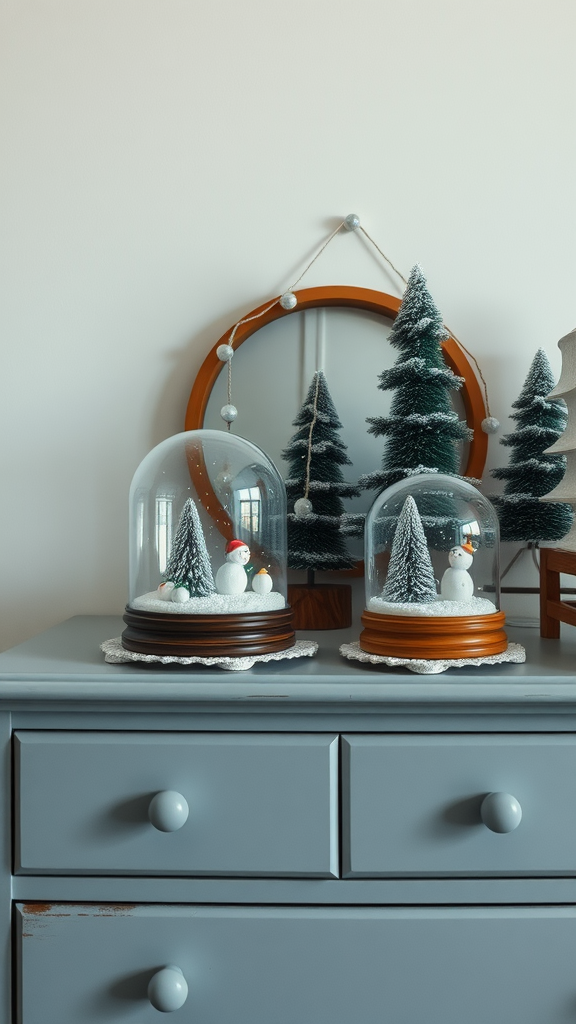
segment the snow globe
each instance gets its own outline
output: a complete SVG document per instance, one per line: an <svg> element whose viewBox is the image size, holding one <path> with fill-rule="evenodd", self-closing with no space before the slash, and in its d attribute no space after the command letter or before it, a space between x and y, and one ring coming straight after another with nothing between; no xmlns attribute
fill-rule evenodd
<svg viewBox="0 0 576 1024"><path fill-rule="evenodd" d="M129 600L124 617L123 647L129 651L162 656L211 658L220 656L229 658L268 654L291 648L295 642L291 610L287 605L286 501L284 484L275 466L259 448L245 439L222 431L202 429L180 433L162 442L146 456L134 475L130 492L129 555Z"/></svg>
<svg viewBox="0 0 576 1024"><path fill-rule="evenodd" d="M505 617L499 606L499 537L497 516L491 503L469 482L449 475L426 473L409 477L387 488L375 501L367 517L365 539L366 607L362 617L363 630L359 641L361 650L382 656L412 659L450 659L487 657L505 652L508 644L504 626Z"/></svg>

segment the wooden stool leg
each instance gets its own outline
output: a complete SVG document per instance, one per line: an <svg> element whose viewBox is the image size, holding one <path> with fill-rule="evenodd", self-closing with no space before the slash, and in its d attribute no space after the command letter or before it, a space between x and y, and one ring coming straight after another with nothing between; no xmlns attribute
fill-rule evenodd
<svg viewBox="0 0 576 1024"><path fill-rule="evenodd" d="M560 602L560 572L548 568L549 556L552 549L540 548L540 635L545 638L559 639L560 635L560 620L548 614L548 602Z"/></svg>

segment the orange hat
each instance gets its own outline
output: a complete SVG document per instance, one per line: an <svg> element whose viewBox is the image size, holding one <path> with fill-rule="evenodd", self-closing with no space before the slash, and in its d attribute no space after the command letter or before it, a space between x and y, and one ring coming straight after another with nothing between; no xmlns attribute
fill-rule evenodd
<svg viewBox="0 0 576 1024"><path fill-rule="evenodd" d="M473 555L475 551L470 539L465 542L460 545L464 550Z"/></svg>

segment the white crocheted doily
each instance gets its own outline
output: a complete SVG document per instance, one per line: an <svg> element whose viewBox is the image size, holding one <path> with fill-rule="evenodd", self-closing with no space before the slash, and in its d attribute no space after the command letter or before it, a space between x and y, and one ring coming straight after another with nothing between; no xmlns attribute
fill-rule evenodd
<svg viewBox="0 0 576 1024"><path fill-rule="evenodd" d="M450 668L459 668L471 666L494 665L507 662L516 663L523 663L526 659L525 649L518 643L510 643L505 651L497 655L475 658L447 659L440 660L406 659L382 656L368 653L360 649L359 642L340 645L339 653L349 660L355 660L376 665L384 665L390 667L405 667L414 673L423 674L438 674Z"/></svg>
<svg viewBox="0 0 576 1024"><path fill-rule="evenodd" d="M215 666L225 670L234 671L244 671L250 669L256 662L267 662L304 657L310 657L316 654L318 647L317 642L298 640L292 647L282 651L272 653L242 657L201 657L197 656L185 657L164 656L131 652L124 649L120 637L104 641L100 646L105 655L105 662L117 664L132 662L190 665L199 664L209 666Z"/></svg>

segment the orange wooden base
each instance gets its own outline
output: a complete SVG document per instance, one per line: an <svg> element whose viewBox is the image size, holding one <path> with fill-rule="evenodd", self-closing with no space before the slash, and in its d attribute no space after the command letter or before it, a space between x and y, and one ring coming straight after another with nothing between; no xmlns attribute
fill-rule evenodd
<svg viewBox="0 0 576 1024"><path fill-rule="evenodd" d="M505 616L503 612L486 615L449 617L401 616L386 615L365 611L361 620L364 628L360 636L360 648L369 653L390 657L436 659L451 659L483 657L502 653L507 649L508 641L504 628Z"/></svg>
<svg viewBox="0 0 576 1024"><path fill-rule="evenodd" d="M556 639L560 638L560 625L561 621L576 627L576 605L572 602L562 601L560 597L560 572L576 576L576 552L554 548L540 548L540 632L542 637Z"/></svg>
<svg viewBox="0 0 576 1024"><path fill-rule="evenodd" d="M295 638L291 608L259 613L216 615L194 615L150 613L140 611L127 607L123 616L127 627L121 636L124 649L138 653L181 657L237 657L278 652L294 646Z"/></svg>
<svg viewBox="0 0 576 1024"><path fill-rule="evenodd" d="M312 586L290 584L288 588L288 601L292 608L294 616L294 628L304 630L340 629L349 627L352 623L352 608L351 587L346 584L316 584Z"/></svg>

